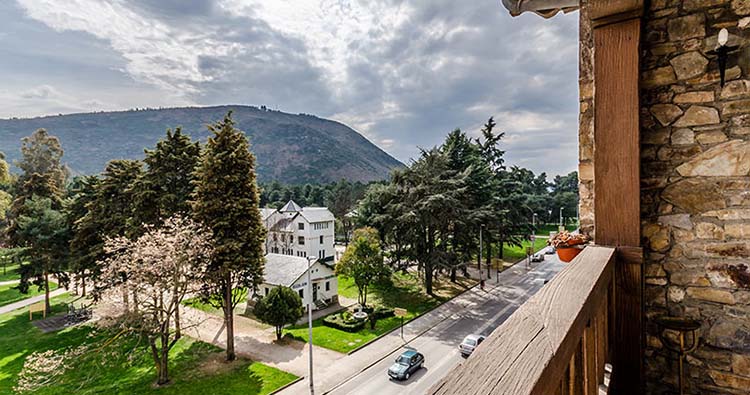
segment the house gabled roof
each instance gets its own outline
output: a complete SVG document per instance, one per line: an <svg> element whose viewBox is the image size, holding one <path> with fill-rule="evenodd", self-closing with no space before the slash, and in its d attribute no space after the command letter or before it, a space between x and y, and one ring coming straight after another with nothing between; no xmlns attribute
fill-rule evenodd
<svg viewBox="0 0 750 395"><path fill-rule="evenodd" d="M276 209L270 208L262 208L260 209L262 220L267 220L271 215L277 211Z"/></svg>
<svg viewBox="0 0 750 395"><path fill-rule="evenodd" d="M517 16L524 12L533 12L545 18L549 18L561 11L565 12L569 12L579 8L579 0L502 0L502 3L512 16Z"/></svg>
<svg viewBox="0 0 750 395"><path fill-rule="evenodd" d="M331 212L325 207L305 207L299 214L306 219L310 223L325 222L334 221L335 218Z"/></svg>
<svg viewBox="0 0 750 395"><path fill-rule="evenodd" d="M308 264L307 258L278 254L266 254L266 259L264 273L264 282L273 285L281 285L290 287L306 272Z"/></svg>
<svg viewBox="0 0 750 395"><path fill-rule="evenodd" d="M286 212L299 212L303 210L297 203L292 200L291 200L278 211L283 213Z"/></svg>

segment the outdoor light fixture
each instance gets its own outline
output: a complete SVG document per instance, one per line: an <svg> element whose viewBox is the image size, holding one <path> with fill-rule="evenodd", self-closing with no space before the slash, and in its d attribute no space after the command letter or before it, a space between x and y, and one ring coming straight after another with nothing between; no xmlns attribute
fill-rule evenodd
<svg viewBox="0 0 750 395"><path fill-rule="evenodd" d="M740 47L738 46L728 46L729 37L729 33L726 28L722 28L719 33L717 39L717 47L713 50L706 53L709 55L716 56L719 68L721 88L725 85L725 76L728 57L729 53L734 51Z"/></svg>

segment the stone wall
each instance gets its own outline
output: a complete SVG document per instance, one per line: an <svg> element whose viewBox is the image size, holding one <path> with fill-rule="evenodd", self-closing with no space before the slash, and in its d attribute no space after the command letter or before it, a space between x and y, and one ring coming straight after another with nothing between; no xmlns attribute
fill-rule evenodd
<svg viewBox="0 0 750 395"><path fill-rule="evenodd" d="M583 233L593 236L594 224L594 203L593 199L594 183L594 102L594 57L593 38L591 22L588 16L587 0L582 0L581 4L579 21L580 25L579 32L579 95L580 104L579 125L579 210L580 228Z"/></svg>
<svg viewBox="0 0 750 395"><path fill-rule="evenodd" d="M750 50L750 0L652 0L646 13L642 40L641 113L642 230L645 254L646 356L647 393L658 394L675 385L677 374L676 358L661 345L653 318L664 313L701 320L700 345L688 360L689 394L750 394L750 226ZM708 53L716 46L717 34L722 27L730 31L730 45L742 46L729 58L726 87L720 88L717 59Z"/></svg>

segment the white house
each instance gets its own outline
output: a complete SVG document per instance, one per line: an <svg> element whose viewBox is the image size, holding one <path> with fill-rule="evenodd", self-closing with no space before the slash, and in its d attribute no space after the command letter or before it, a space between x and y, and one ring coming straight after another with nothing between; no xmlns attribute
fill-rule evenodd
<svg viewBox="0 0 750 395"><path fill-rule="evenodd" d="M314 310L324 308L330 304L338 302L338 285L332 261L315 260L310 266L312 287L310 292L307 279L308 258L271 253L266 255L266 261L264 273L264 281L258 288L258 297L267 296L271 289L277 286L283 286L290 287L300 295L305 306L312 301Z"/></svg>
<svg viewBox="0 0 750 395"><path fill-rule="evenodd" d="M334 245L335 219L332 213L326 207L301 207L293 201L289 201L284 207L278 210L262 208L262 216L268 233L265 245L266 253L271 253L301 257L316 257L323 260L333 260L335 253Z"/></svg>
<svg viewBox="0 0 750 395"><path fill-rule="evenodd" d="M266 257L264 273L264 281L258 289L257 294L249 296L248 305L252 305L255 297L264 297L275 286L287 286L298 292L306 304L312 301L314 309L319 309L338 302L338 285L334 270L335 252L334 243L335 219L332 213L325 207L301 207L293 201L289 201L285 206L278 210L266 208L261 209L262 218L268 232L265 245ZM312 259L311 272L313 287L310 296L307 287L307 272L308 258Z"/></svg>

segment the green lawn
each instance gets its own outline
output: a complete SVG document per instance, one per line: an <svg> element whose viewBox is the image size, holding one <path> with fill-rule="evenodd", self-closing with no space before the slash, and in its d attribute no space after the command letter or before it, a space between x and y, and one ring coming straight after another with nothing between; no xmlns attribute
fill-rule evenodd
<svg viewBox="0 0 750 395"><path fill-rule="evenodd" d="M183 300L182 304L205 312L218 314L222 314L220 308L216 308L213 304L201 301L199 297L196 297ZM247 297L247 291L244 287L240 289L236 289L232 292L236 295L240 295L243 300Z"/></svg>
<svg viewBox="0 0 750 395"><path fill-rule="evenodd" d="M18 271L20 265L16 264L9 264L3 268L0 264L0 282L20 279L20 274Z"/></svg>
<svg viewBox="0 0 750 395"><path fill-rule="evenodd" d="M91 327L83 326L71 328L55 333L43 334L28 321L28 314L24 309L0 315L0 394L14 394L13 389L26 357L34 351L61 350L89 343L95 345L83 358L74 360L72 366L60 376L53 378L51 383L32 393L36 395L71 394L163 394L167 395L216 394L268 394L283 385L295 380L295 376L264 365L247 360L239 360L230 364L223 363L221 350L211 345L187 338L180 340L170 354L172 383L162 388L153 388L154 370L150 356L145 353L144 345L136 343L134 338L119 340L108 346L102 346L109 337L103 334L95 333ZM63 312L72 296L53 298L53 312ZM122 354L128 350L134 350L130 359Z"/></svg>
<svg viewBox="0 0 750 395"><path fill-rule="evenodd" d="M29 288L27 295L22 293L16 288L18 284L12 284L10 285L0 286L0 306L2 306L35 296L43 294L44 290L40 291L38 287L32 284ZM54 290L58 287L56 283L50 282L50 291Z"/></svg>
<svg viewBox="0 0 750 395"><path fill-rule="evenodd" d="M447 278L441 279L435 284L436 296L432 297L424 293L419 279L410 274L394 273L392 285L371 287L368 293L368 305L379 305L389 307L398 307L407 309L408 314L404 319L405 323L454 297L474 283L459 276L460 284L452 285ZM400 326L402 320L396 316L378 321L374 330L369 329L369 323L359 332L351 333L324 326L321 319L313 321L313 343L319 346L346 353L358 348L371 340ZM357 290L352 280L346 278L338 277L339 295L354 299L357 299ZM290 327L283 332L303 341L307 341L308 330L306 325Z"/></svg>

